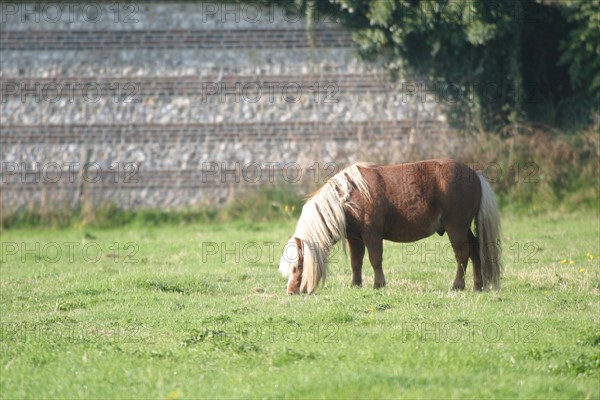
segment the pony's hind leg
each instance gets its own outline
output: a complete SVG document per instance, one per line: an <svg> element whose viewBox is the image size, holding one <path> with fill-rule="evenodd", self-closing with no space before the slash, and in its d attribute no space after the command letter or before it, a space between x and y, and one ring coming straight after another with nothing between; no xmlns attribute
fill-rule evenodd
<svg viewBox="0 0 600 400"><path fill-rule="evenodd" d="M350 252L351 263L352 271L352 285L357 286L362 286L362 266L365 253L365 243L358 239L348 239L348 244Z"/></svg>
<svg viewBox="0 0 600 400"><path fill-rule="evenodd" d="M469 247L469 238L467 233L463 230L453 230L447 229L449 238L454 251L456 260L458 265L454 282L452 288L454 290L464 290L465 286L464 276L467 268L468 261L470 254Z"/></svg>
<svg viewBox="0 0 600 400"><path fill-rule="evenodd" d="M373 268L374 272L374 288L376 289L384 287L386 284L386 282L382 267L383 240L382 237L376 237L370 236L364 238L365 244L367 248L370 262Z"/></svg>
<svg viewBox="0 0 600 400"><path fill-rule="evenodd" d="M470 256L473 264L474 284L474 290L479 291L483 290L483 282L481 266L481 262L479 252L479 244L477 239L474 235L470 229L468 235L469 242Z"/></svg>

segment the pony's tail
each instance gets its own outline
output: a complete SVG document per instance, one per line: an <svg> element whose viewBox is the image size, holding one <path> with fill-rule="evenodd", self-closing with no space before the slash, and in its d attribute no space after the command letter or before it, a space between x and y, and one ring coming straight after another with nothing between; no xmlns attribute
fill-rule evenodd
<svg viewBox="0 0 600 400"><path fill-rule="evenodd" d="M501 261L501 251L500 232L501 228L497 202L493 190L485 178L479 172L478 174L481 186L481 201L476 221L476 234L478 241L482 269L483 287L485 291L491 284L496 290L500 289Z"/></svg>

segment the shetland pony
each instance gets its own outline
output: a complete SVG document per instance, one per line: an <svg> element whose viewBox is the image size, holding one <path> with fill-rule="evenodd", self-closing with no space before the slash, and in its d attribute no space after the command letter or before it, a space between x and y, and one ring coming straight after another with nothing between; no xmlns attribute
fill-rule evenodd
<svg viewBox="0 0 600 400"><path fill-rule="evenodd" d="M435 233L442 235L447 231L457 262L457 270L452 288L459 291L465 288L464 278L469 257L473 262L474 290L487 290L490 286L500 289L500 220L493 190L483 176L462 163L446 159L437 159L418 162L393 165L355 164L339 172L309 198L303 208L294 233L286 245L279 266L280 272L288 278L287 294L302 292L312 293L326 276L328 255L333 245L340 240L346 239L350 252L353 285L362 286L362 265L366 248L374 273L374 288L382 288L386 283L382 266L383 240L398 242L413 242L430 236ZM470 229L474 218L476 237Z"/></svg>

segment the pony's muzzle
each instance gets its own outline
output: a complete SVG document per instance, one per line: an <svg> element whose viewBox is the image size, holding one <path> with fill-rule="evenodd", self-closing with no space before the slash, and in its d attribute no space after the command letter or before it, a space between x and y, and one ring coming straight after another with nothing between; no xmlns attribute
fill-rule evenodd
<svg viewBox="0 0 600 400"><path fill-rule="evenodd" d="M288 284L287 289L287 294L290 295L298 294L300 291L299 285L295 284L295 283L293 280Z"/></svg>
<svg viewBox="0 0 600 400"><path fill-rule="evenodd" d="M302 280L303 269L300 265L300 267L294 267L288 279L287 286L287 291L288 295L296 294L300 292Z"/></svg>

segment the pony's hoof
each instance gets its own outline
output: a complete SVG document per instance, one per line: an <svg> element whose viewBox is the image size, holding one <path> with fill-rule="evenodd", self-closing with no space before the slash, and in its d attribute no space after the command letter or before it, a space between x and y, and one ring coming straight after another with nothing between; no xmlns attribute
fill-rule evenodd
<svg viewBox="0 0 600 400"><path fill-rule="evenodd" d="M455 283L452 287L452 290L459 291L463 291L465 289L465 285L464 283L460 284Z"/></svg>
<svg viewBox="0 0 600 400"><path fill-rule="evenodd" d="M374 285L374 289L378 289L382 288L386 286L386 282L384 281L382 282L375 282Z"/></svg>

